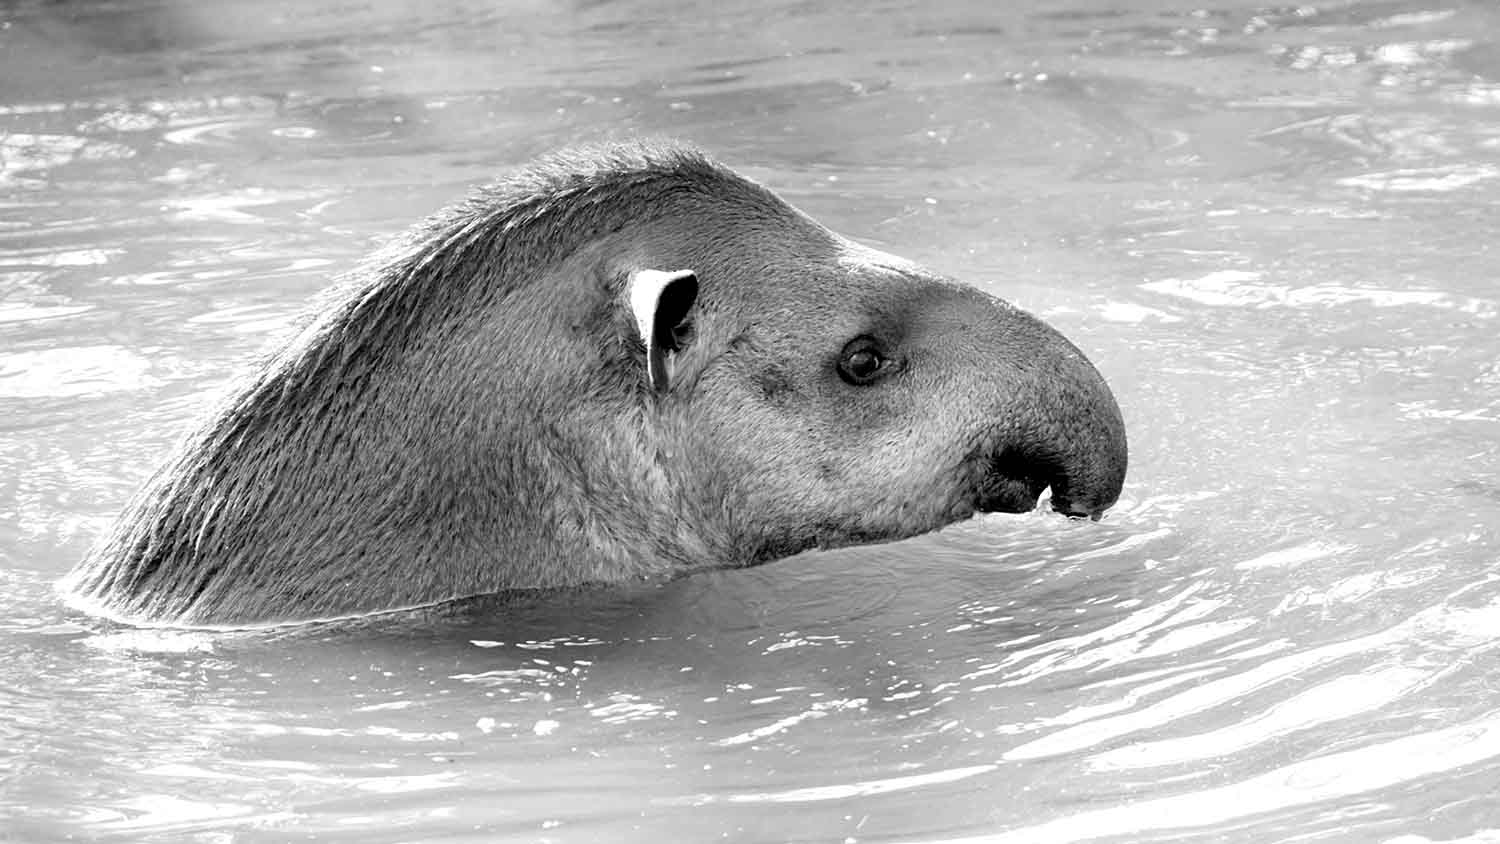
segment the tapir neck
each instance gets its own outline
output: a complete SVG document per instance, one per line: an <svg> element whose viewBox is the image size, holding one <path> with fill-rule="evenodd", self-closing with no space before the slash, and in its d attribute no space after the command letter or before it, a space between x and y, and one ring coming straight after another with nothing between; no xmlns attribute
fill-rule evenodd
<svg viewBox="0 0 1500 844"><path fill-rule="evenodd" d="M418 605L515 588L542 588L670 574L711 553L689 528L688 506L662 507L673 487L662 466L662 427L647 420L649 406L627 376L600 384L593 338L575 336L567 322L527 320L537 308L527 295L588 301L555 285L591 283L584 273L563 274L545 294L529 287L473 319L459 319L410 338L404 347L335 345L330 330L348 319L340 313L311 326L252 383L243 387L147 486L73 586L86 600L107 601L106 615L194 624L262 623L342 616ZM497 333L552 356L548 359L496 360L491 353Z"/></svg>

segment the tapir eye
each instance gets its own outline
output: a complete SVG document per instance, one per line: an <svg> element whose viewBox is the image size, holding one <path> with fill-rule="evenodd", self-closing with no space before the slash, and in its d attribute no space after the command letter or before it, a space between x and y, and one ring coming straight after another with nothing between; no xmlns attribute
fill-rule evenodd
<svg viewBox="0 0 1500 844"><path fill-rule="evenodd" d="M892 361L884 355L876 342L870 337L859 337L847 344L840 357L837 367L839 375L846 383L857 386L870 385L892 368Z"/></svg>

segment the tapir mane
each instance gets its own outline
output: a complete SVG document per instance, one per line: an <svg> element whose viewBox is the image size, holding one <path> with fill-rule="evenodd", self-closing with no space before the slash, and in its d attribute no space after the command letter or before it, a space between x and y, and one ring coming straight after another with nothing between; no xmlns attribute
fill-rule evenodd
<svg viewBox="0 0 1500 844"><path fill-rule="evenodd" d="M317 362L309 376L330 365L359 367L347 352L352 349L397 350L422 331L437 329L496 304L516 289L534 282L544 270L599 236L691 209L714 209L729 222L746 222L753 218L791 221L797 213L766 189L735 174L692 148L666 143L636 142L598 147L578 147L555 153L477 190L403 233L345 279L312 329L336 325L339 334L316 343Z"/></svg>

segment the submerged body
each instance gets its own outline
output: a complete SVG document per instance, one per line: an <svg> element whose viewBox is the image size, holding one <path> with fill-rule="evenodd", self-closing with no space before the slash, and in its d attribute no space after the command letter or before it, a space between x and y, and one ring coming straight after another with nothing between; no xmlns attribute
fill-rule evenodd
<svg viewBox="0 0 1500 844"><path fill-rule="evenodd" d="M833 234L759 186L685 148L634 145L557 155L484 189L411 231L351 276L339 298L230 397L143 490L110 533L67 579L66 589L92 609L133 620L193 624L240 624L312 619L415 606L476 594L672 575L704 568L753 565L813 548L893 540L927 532L984 510L1029 510L1047 486L1059 512L1098 517L1118 496L1126 468L1125 431L1113 396L1084 356L1055 330L1004 302Z"/></svg>

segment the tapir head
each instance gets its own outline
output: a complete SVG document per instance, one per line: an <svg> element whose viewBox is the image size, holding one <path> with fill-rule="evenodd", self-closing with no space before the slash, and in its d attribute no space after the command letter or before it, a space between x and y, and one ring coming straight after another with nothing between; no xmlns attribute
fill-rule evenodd
<svg viewBox="0 0 1500 844"><path fill-rule="evenodd" d="M751 563L804 550L911 537L981 512L1032 510L1049 487L1053 510L1096 520L1119 496L1127 466L1126 432L1117 403L1098 371L1070 341L1034 316L979 290L833 234L764 191L721 173L727 182L638 238L642 246L622 269L622 303L642 344L641 371L647 402L673 443L663 457L681 487L697 489L717 503L703 517L731 518L742 559Z"/></svg>

